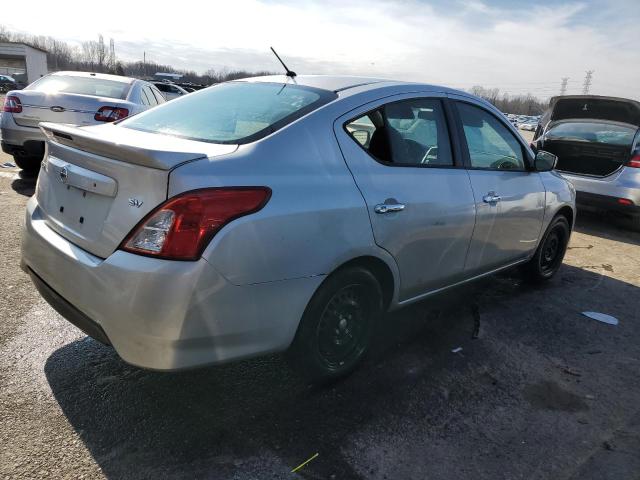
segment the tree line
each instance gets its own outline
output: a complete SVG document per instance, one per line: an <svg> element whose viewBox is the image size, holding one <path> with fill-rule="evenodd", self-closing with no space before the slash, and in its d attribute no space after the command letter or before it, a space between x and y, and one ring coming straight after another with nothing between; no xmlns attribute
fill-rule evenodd
<svg viewBox="0 0 640 480"><path fill-rule="evenodd" d="M84 41L79 45L73 45L50 36L34 35L9 31L5 26L0 25L0 42L11 42L22 43L46 51L49 71L60 71L69 70L98 72L142 78L151 78L156 72L175 73L182 75L181 81L207 85L235 79L268 74L273 72L221 69L223 70L209 69L203 74L199 74L192 70L178 69L170 65L162 64L155 62L131 61L123 61L117 58L113 38L106 42L103 35L99 34L97 40Z"/></svg>
<svg viewBox="0 0 640 480"><path fill-rule="evenodd" d="M110 38L108 46L101 33L97 39L83 42L78 47L50 36L41 36L12 32L0 24L0 42L5 41L23 43L46 51L49 71L74 70L100 72L142 78L152 77L156 72L177 73L183 75L182 81L205 85L209 85L225 81L273 73L261 71L255 72L240 70L220 70L210 69L200 75L191 70L176 69L170 65L142 61L128 62L119 60L115 54L114 41ZM539 115L546 110L547 104L530 94L513 96L502 92L496 88L489 89L479 86L473 86L469 92L488 100L503 112L526 115Z"/></svg>
<svg viewBox="0 0 640 480"><path fill-rule="evenodd" d="M501 93L499 88L492 88L490 89L479 86L473 86L469 92L486 100L493 104L501 111L505 113L510 113L520 115L540 115L546 110L548 104L531 94L523 95L509 95L507 92Z"/></svg>

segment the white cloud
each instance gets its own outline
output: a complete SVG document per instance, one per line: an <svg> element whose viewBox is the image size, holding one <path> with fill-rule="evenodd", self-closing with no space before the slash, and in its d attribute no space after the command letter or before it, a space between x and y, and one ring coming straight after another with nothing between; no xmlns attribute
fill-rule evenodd
<svg viewBox="0 0 640 480"><path fill-rule="evenodd" d="M181 4L174 1L136 2L117 0L103 3L69 0L63 10L56 2L32 0L30 9L39 15L8 16L7 27L37 34L50 35L77 42L95 38L98 32L115 39L118 55L127 60L141 59L143 50L151 60L200 71L213 67L278 70L279 66L267 48L273 44L297 73L325 73L371 75L444 84L464 88L479 84L514 93L531 93L543 97L558 93L561 77L570 76L569 93L580 93L585 69L595 69L592 93L640 97L640 74L636 34L640 10L621 1L605 4L567 3L563 5L522 7L496 7L477 0L467 0L436 7L416 0L392 2L378 0L281 2L265 0L240 0ZM583 23L590 18L602 20Z"/></svg>

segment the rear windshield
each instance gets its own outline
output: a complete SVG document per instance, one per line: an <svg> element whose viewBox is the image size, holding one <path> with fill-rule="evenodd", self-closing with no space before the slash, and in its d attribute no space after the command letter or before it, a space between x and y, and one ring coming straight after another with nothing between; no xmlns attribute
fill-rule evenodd
<svg viewBox="0 0 640 480"><path fill-rule="evenodd" d="M240 81L220 84L177 99L121 122L122 126L147 132L166 134L184 138L215 143L228 143L239 144L251 142L269 134L336 98L336 94L330 91L288 84L242 82Z"/></svg>
<svg viewBox="0 0 640 480"><path fill-rule="evenodd" d="M635 128L611 124L597 123L569 122L556 125L550 128L545 136L546 140L556 140L587 142L624 146L631 146L636 130Z"/></svg>
<svg viewBox="0 0 640 480"><path fill-rule="evenodd" d="M116 81L97 78L75 76L55 75L51 75L39 79L26 88L30 90L38 91L48 93L54 93L58 92L96 96L118 99L125 99L130 87L130 83Z"/></svg>

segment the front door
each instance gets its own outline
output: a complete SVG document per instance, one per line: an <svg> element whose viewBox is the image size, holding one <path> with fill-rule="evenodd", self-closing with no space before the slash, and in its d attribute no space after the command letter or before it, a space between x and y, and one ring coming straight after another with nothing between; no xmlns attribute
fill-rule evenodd
<svg viewBox="0 0 640 480"><path fill-rule="evenodd" d="M466 266L469 275L475 275L498 268L525 258L535 250L541 233L545 202L545 190L539 174L529 168L526 150L521 142L506 124L491 112L481 106L457 100L456 108L461 126L466 161L476 204L476 224Z"/></svg>
<svg viewBox="0 0 640 480"><path fill-rule="evenodd" d="M465 259L473 231L475 217L474 200L468 174L461 163L456 164L451 148L447 118L441 98L428 97L410 98L402 95L403 100L374 102L344 116L335 122L335 132L345 159L367 204L376 243L395 257L400 273L400 300L406 300L456 281L464 274Z"/></svg>

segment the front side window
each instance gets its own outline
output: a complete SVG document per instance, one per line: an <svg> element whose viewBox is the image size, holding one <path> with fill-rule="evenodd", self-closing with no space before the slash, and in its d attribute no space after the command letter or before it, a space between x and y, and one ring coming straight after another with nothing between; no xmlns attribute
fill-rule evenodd
<svg viewBox="0 0 640 480"><path fill-rule="evenodd" d="M453 165L448 132L441 102L434 99L412 99L385 105L347 123L345 127L350 136L370 154L378 160L386 164L412 166L449 166Z"/></svg>
<svg viewBox="0 0 640 480"><path fill-rule="evenodd" d="M172 135L184 138L215 143L228 143L239 144L254 141L273 132L336 98L336 94L331 91L289 84L236 81L220 84L171 101L121 122L121 126L148 132Z"/></svg>
<svg viewBox="0 0 640 480"><path fill-rule="evenodd" d="M513 134L493 115L481 108L466 103L458 102L457 107L461 120L468 148L471 166L473 168L504 170L525 170L525 164L522 146Z"/></svg>
<svg viewBox="0 0 640 480"><path fill-rule="evenodd" d="M117 99L126 99L128 93L131 85L130 83L104 79L97 77L90 77L63 75L49 75L39 79L25 89L48 93L68 93L112 98Z"/></svg>

